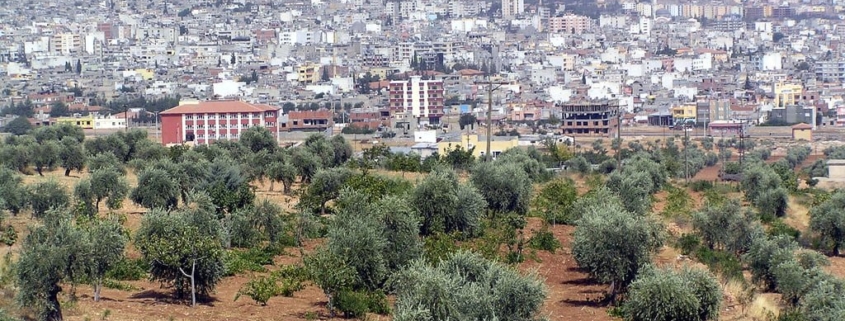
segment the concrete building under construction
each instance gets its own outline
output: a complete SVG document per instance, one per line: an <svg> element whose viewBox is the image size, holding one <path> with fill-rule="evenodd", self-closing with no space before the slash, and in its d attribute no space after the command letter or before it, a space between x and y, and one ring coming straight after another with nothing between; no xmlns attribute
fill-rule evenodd
<svg viewBox="0 0 845 321"><path fill-rule="evenodd" d="M603 100L599 101L578 101L568 102L560 105L561 111L561 127L564 135L583 136L595 136L614 137L617 131L619 119L619 107L617 102Z"/></svg>

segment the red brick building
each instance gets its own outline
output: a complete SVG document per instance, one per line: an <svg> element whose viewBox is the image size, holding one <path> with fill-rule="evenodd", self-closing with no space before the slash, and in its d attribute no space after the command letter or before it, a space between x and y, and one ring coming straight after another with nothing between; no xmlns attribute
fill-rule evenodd
<svg viewBox="0 0 845 321"><path fill-rule="evenodd" d="M283 118L281 122L281 131L320 131L325 130L333 126L333 113L327 109L320 109L317 110L289 111Z"/></svg>
<svg viewBox="0 0 845 321"><path fill-rule="evenodd" d="M208 144L218 140L238 140L241 132L251 127L266 127L278 140L279 126L278 120L281 115L280 108L268 105L254 104L233 100L222 100L218 101L206 101L183 104L160 113L161 121L162 144L179 144L189 142L197 144Z"/></svg>

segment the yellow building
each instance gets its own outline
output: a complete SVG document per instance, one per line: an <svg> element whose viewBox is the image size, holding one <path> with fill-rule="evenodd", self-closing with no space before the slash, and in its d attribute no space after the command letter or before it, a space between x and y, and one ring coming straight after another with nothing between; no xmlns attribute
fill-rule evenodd
<svg viewBox="0 0 845 321"><path fill-rule="evenodd" d="M74 117L59 117L55 120L57 124L68 124L81 127L84 129L94 129L94 120L93 116L89 115L90 116Z"/></svg>
<svg viewBox="0 0 845 321"><path fill-rule="evenodd" d="M695 120L696 116L697 107L695 103L686 103L688 104L683 104L672 108L672 113L673 119L678 120Z"/></svg>
<svg viewBox="0 0 845 321"><path fill-rule="evenodd" d="M445 139L437 143L438 147L438 153L445 156L449 151L454 149L459 146L465 150L474 148L473 155L477 158L482 157L486 154L487 145L486 136L482 136L474 134L463 134L459 137L454 137L449 139ZM517 136L492 136L490 150L494 158L506 150L517 147L519 142Z"/></svg>
<svg viewBox="0 0 845 321"><path fill-rule="evenodd" d="M298 71L298 82L306 84L314 84L320 81L321 77L321 67L319 64L310 63L299 66Z"/></svg>
<svg viewBox="0 0 845 321"><path fill-rule="evenodd" d="M135 70L135 72L145 80L150 80L154 79L155 75L155 70L146 68L140 68Z"/></svg>
<svg viewBox="0 0 845 321"><path fill-rule="evenodd" d="M802 140L812 142L812 134L813 126L805 123L802 123L792 126L792 132L793 140L797 141Z"/></svg>
<svg viewBox="0 0 845 321"><path fill-rule="evenodd" d="M789 105L796 105L799 100L803 90L802 86L798 84L792 84L776 83L774 87L774 99L773 103L775 108L784 108Z"/></svg>

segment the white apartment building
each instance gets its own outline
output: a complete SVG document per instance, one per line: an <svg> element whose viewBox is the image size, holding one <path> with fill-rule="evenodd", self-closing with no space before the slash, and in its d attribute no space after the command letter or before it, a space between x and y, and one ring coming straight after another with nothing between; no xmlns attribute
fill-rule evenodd
<svg viewBox="0 0 845 321"><path fill-rule="evenodd" d="M503 17L512 18L523 13L524 13L524 0L502 0L502 13Z"/></svg>
<svg viewBox="0 0 845 321"><path fill-rule="evenodd" d="M443 115L444 103L444 85L442 80L422 80L420 76L412 76L410 80L406 81L391 81L389 85L389 105L391 114L395 117L409 113L418 118L429 118L429 121L435 122L439 121L439 117Z"/></svg>

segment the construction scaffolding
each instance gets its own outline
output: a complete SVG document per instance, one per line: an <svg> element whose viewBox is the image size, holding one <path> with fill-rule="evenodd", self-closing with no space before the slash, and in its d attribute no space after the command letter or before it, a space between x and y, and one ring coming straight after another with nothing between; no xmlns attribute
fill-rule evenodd
<svg viewBox="0 0 845 321"><path fill-rule="evenodd" d="M561 127L564 135L583 136L592 136L615 137L619 123L619 117L620 113L618 103L613 101L580 101L576 102L568 102L560 105L561 111Z"/></svg>

